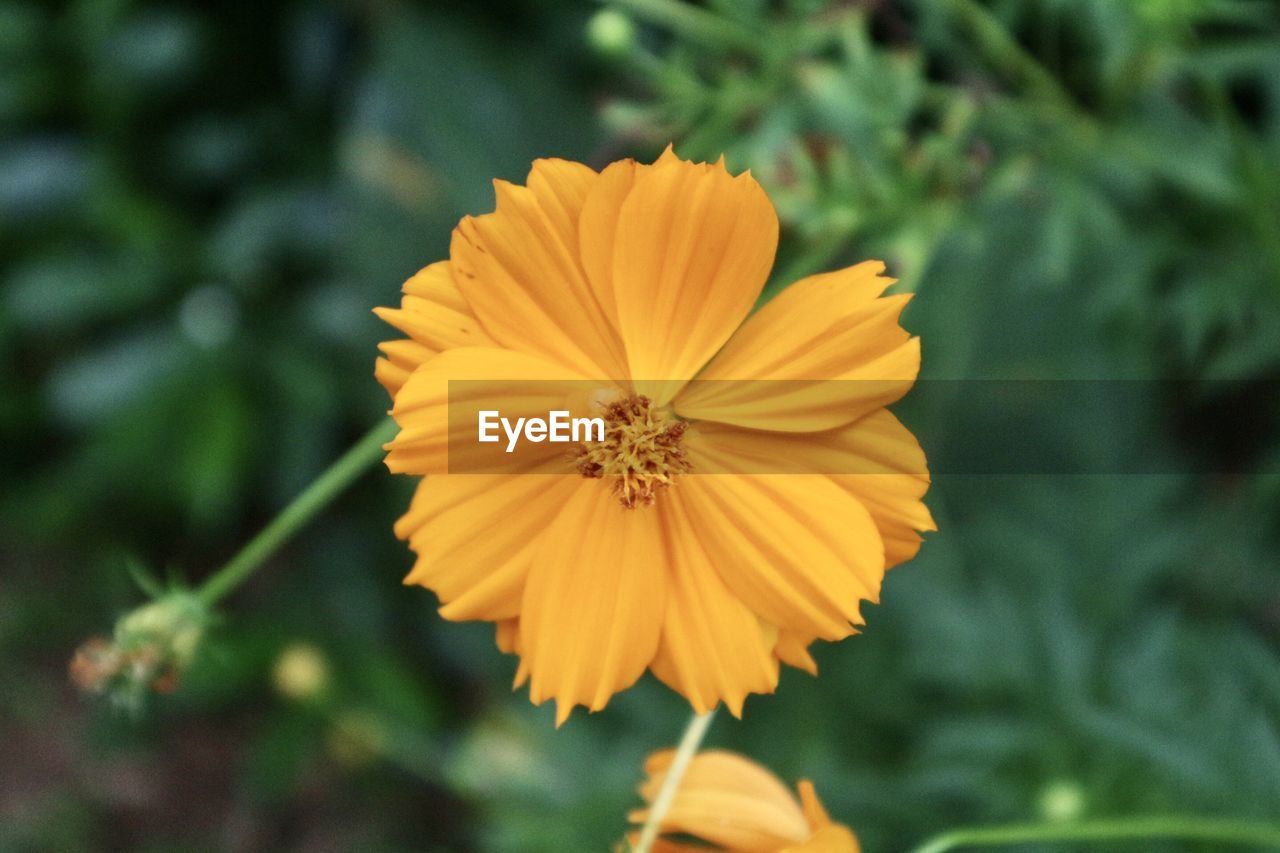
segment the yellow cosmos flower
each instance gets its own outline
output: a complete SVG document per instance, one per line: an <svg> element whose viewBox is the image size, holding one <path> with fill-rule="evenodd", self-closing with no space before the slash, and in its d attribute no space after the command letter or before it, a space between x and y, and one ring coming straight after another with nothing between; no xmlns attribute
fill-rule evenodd
<svg viewBox="0 0 1280 853"><path fill-rule="evenodd" d="M774 691L780 661L815 673L808 647L815 639L840 640L862 623L860 600L877 601L884 570L913 556L933 522L921 499L929 484L924 457L915 439L884 407L909 390L919 370L919 343L897 323L907 295L884 296L883 264L874 261L798 281L752 315L774 259L779 224L772 205L750 173L732 176L723 165L683 162L670 149L651 166L621 160L600 171L562 160L537 160L524 186L496 181L497 211L463 219L454 231L449 260L430 265L406 282L401 307L377 313L408 337L383 344L375 375L393 396L392 414L402 430L387 447L390 471L425 476L395 531L418 555L407 581L438 594L445 619L496 622L498 647L520 656L516 684L528 681L533 702L556 699L558 724L579 704L596 710L649 669L703 712L723 700L736 716L747 694ZM607 424L606 439L566 452L564 444L527 444L520 455L522 473L467 473L476 432L461 436L448 416L451 379L504 387L517 414L548 413L577 388L600 388L595 410ZM762 460L782 460L819 473L762 473Z"/></svg>
<svg viewBox="0 0 1280 853"><path fill-rule="evenodd" d="M691 760L659 829L663 835L690 838L689 844L661 837L652 849L655 853L706 853L707 849L735 853L860 853L857 838L847 827L832 822L808 780L798 782L799 800L772 772L733 752L712 750L700 753ZM675 753L669 749L652 754L644 766L648 777L638 790L646 803L653 804ZM647 807L633 811L628 817L632 823L643 826L649 815Z"/></svg>

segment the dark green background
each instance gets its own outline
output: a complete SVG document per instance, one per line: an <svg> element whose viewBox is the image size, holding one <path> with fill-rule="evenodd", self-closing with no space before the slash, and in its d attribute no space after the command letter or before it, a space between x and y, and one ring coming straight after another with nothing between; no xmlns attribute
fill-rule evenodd
<svg viewBox="0 0 1280 853"><path fill-rule="evenodd" d="M938 476L928 499L940 525L917 560L892 572L863 636L816 650L821 677L786 671L777 696L749 699L744 722L718 719L709 742L743 750L790 780L809 775L834 815L856 828L869 851L900 850L951 824L1042 819L1046 791L1075 791L1086 816L1164 813L1276 817L1280 796L1280 440L1268 394L1280 369L1280 12L1263 0L1066 0L825 3L710 0L702 17L637 22L632 38L613 39L596 6L542 2L177 3L86 0L0 4L0 849L601 850L621 836L644 754L677 738L687 707L652 679L556 732L550 711L506 690L515 664L493 648L488 626L444 624L429 593L399 586L411 557L390 533L412 485L380 470L367 477L228 602L179 691L132 719L76 694L65 677L71 651L143 600L124 571L128 558L196 580L213 570L387 408L372 374L375 342L393 335L371 316L416 268L443 257L456 218L492 208L491 177L521 180L532 157L560 155L600 166L620 156L653 157L672 139L681 154L754 170L784 220L775 290L803 273L879 256L917 297L904 322L923 339L926 377L1215 379L1212 395L1152 397L1141 424L1093 418L1087 410L1007 424L904 405L939 470L992 429L1055 448L1067 470L1136 443L1174 462L1165 476ZM280 650L300 640L320 648L332 667L327 699L300 704L273 691L270 671Z"/></svg>

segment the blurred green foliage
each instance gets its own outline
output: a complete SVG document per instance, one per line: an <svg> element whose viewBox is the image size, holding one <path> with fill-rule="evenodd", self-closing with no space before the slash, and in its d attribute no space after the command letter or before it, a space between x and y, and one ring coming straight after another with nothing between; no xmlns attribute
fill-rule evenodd
<svg viewBox="0 0 1280 853"><path fill-rule="evenodd" d="M411 560L389 531L411 484L372 475L227 606L178 692L133 721L77 698L64 675L72 649L142 599L124 571L129 557L197 579L215 568L387 407L371 375L375 342L390 335L371 315L416 268L444 256L456 218L491 206L490 178L521 179L534 156L563 156L599 165L621 156L652 156L673 139L680 154L752 169L777 204L785 230L772 293L804 273L879 256L917 297L905 321L923 339L927 377L1219 378L1216 398L1151 400L1154 428L1091 419L1028 424L1029 440L1067 436L1071 454L1152 441L1193 470L1222 461L1256 476L938 476L929 499L941 526L916 561L893 572L863 636L818 651L819 679L788 671L776 696L751 698L744 721L718 720L710 742L743 750L789 779L811 776L834 815L856 827L868 850L898 850L954 823L1038 819L1078 807L1087 815L1175 812L1273 817L1280 799L1280 481L1280 434L1256 416L1280 369L1280 10L1267 0L866 0L616 1L611 9L549 2L213 4L78 0L0 4L0 435L4 445L0 520L0 848L598 850L619 838L645 753L675 740L687 709L651 680L555 733L549 711L505 690L514 669L484 626L443 624L428 593L398 585ZM939 471L982 427L906 404ZM304 697L281 692L277 658L301 641L324 656L324 688Z"/></svg>

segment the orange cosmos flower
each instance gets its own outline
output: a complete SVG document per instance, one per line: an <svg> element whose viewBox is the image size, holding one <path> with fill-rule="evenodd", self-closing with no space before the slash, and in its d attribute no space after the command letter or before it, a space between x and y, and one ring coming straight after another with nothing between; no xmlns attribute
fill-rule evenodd
<svg viewBox="0 0 1280 853"><path fill-rule="evenodd" d="M862 599L876 602L885 569L914 555L933 520L920 500L929 485L924 456L913 436L884 407L909 390L919 369L919 342L897 324L908 295L884 296L883 264L873 261L798 281L749 317L775 258L778 226L773 206L749 172L734 177L723 166L682 161L669 149L654 165L617 161L599 173L572 161L538 160L523 187L496 180L497 212L463 219L454 231L449 260L430 265L406 282L402 306L377 313L408 337L383 344L375 375L391 394L400 434L387 446L390 471L425 476L395 531L418 555L407 581L437 593L445 619L493 621L499 647L520 656L516 685L529 681L532 701L557 700L559 724L578 703L595 711L649 669L703 712L722 701L738 716L746 694L774 691L780 661L816 673L808 647L815 639L837 640L856 632ZM607 423L606 439L566 452L564 444L527 444L519 457L524 473L468 473L476 431L463 437L448 417L450 380L473 380L504 389L517 414L546 413L583 387L600 389L595 410ZM762 461L780 459L818 473L762 473Z"/></svg>
<svg viewBox="0 0 1280 853"><path fill-rule="evenodd" d="M801 780L797 786L799 801L772 772L733 752L713 750L699 753L691 760L659 829L664 835L689 837L691 844L662 838L652 848L655 853L695 853L709 849L735 853L860 853L857 839L847 827L832 822L809 781ZM675 751L665 750L651 754L644 767L649 778L638 788L643 799L650 805L658 794ZM629 821L642 826L650 816L646 807L630 813Z"/></svg>

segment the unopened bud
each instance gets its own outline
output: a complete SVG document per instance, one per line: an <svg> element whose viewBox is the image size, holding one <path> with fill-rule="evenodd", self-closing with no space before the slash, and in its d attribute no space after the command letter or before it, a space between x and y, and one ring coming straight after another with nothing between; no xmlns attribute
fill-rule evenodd
<svg viewBox="0 0 1280 853"><path fill-rule="evenodd" d="M328 665L322 652L313 645L305 643L296 643L287 647L277 658L273 672L273 682L276 689L280 694L290 699L301 701L308 701L320 696L328 687Z"/></svg>
<svg viewBox="0 0 1280 853"><path fill-rule="evenodd" d="M635 26L631 19L622 12L612 9L604 9L595 13L588 22L586 30L588 44L598 53L607 57L621 56L632 48L635 38Z"/></svg>
<svg viewBox="0 0 1280 853"><path fill-rule="evenodd" d="M1078 819L1085 811L1085 795L1079 784L1070 780L1056 780L1047 785L1041 792L1038 803L1040 813L1045 820L1053 822L1064 822Z"/></svg>
<svg viewBox="0 0 1280 853"><path fill-rule="evenodd" d="M84 691L96 695L106 695L117 704L135 711L149 693L169 693L176 689L181 675L194 657L208 619L208 610L199 598L187 591L177 591L136 609L118 621L112 638L93 637L77 650L69 665L70 678Z"/></svg>

